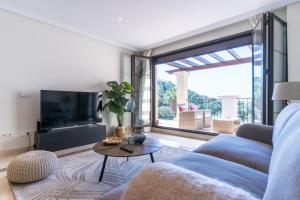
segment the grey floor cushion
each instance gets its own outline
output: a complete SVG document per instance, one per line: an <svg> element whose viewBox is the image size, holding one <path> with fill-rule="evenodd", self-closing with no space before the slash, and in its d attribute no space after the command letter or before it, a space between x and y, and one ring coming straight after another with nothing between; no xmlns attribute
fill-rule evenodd
<svg viewBox="0 0 300 200"><path fill-rule="evenodd" d="M57 156L53 153L52 152L37 150L39 151L32 151L22 154L18 156L11 162L10 163L7 169L7 177L9 181L16 183L27 183L37 181L43 179L49 175L54 171L57 166L58 161Z"/></svg>
<svg viewBox="0 0 300 200"><path fill-rule="evenodd" d="M274 148L270 145L252 140L244 138L234 136L224 135L220 135L210 140L210 141L205 144L201 145L200 147L195 150L195 152L210 155L247 166L265 173L268 173L273 149Z"/></svg>

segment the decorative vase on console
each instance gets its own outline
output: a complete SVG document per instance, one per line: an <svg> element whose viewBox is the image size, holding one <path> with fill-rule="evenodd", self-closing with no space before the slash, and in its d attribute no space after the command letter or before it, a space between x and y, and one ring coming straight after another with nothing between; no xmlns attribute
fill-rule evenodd
<svg viewBox="0 0 300 200"><path fill-rule="evenodd" d="M108 109L108 111L114 113L117 119L118 125L119 126L115 128L115 135L118 137L124 137L125 135L125 127L123 127L123 123L124 115L125 112L131 112L133 111L135 106L134 103L134 90L131 84L125 81L120 83L116 81L110 81L106 83L108 84L107 85L112 88L109 90L105 90L103 94L103 98L107 98L108 102L103 106L103 110ZM130 98L126 97L130 95Z"/></svg>

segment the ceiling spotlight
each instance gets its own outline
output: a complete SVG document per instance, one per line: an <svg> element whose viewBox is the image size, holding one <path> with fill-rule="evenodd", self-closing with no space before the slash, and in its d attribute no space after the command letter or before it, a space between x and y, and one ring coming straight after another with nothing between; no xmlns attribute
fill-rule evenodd
<svg viewBox="0 0 300 200"><path fill-rule="evenodd" d="M119 17L117 18L119 22L122 22L123 20L123 18L121 17Z"/></svg>

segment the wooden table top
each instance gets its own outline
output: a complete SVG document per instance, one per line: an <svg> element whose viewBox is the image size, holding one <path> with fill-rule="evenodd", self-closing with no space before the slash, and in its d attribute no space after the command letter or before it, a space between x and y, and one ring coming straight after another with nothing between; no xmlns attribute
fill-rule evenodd
<svg viewBox="0 0 300 200"><path fill-rule="evenodd" d="M153 153L161 149L162 146L161 146L160 142L156 139L147 137L143 144L134 144L131 140L128 144L128 140L122 142L121 144L112 146L113 145L105 145L102 141L95 144L93 148L93 150L97 153L104 155L115 157L128 157L139 156L148 154ZM134 151L133 153L130 153L119 148L122 146L124 146L128 147Z"/></svg>

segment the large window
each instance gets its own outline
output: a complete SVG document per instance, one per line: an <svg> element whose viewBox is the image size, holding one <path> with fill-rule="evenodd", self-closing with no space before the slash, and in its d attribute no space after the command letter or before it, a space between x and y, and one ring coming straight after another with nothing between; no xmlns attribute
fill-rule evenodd
<svg viewBox="0 0 300 200"><path fill-rule="evenodd" d="M173 54L164 55L160 57L154 58L155 86L155 126L203 132L211 132L215 133L220 132L234 133L237 127L243 123L252 122L253 118L252 113L252 52L251 33L245 33L240 35L200 47L194 47L190 49L176 52Z"/></svg>

